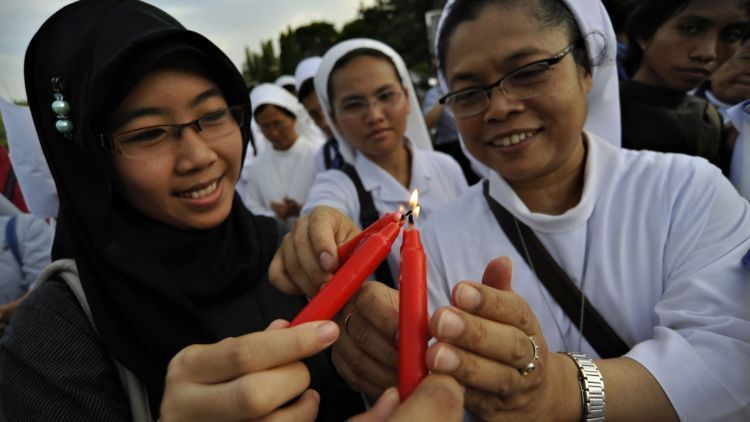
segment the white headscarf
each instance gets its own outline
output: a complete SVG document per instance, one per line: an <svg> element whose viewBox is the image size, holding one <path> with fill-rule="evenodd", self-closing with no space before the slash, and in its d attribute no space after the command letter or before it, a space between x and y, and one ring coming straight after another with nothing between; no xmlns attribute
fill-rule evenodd
<svg viewBox="0 0 750 422"><path fill-rule="evenodd" d="M410 78L410 74L400 55L388 45L372 39L352 39L336 44L326 52L314 79L316 92L326 119L334 135L338 141L344 155L344 148L351 148L346 140L338 131L330 116L331 110L331 103L328 97L328 82L331 71L338 60L350 51L362 48L368 48L380 51L390 57L395 65L402 83L407 89L410 108L405 136L412 141L415 146L422 149L432 149L432 143L423 117L418 99Z"/></svg>
<svg viewBox="0 0 750 422"><path fill-rule="evenodd" d="M280 75L274 82L275 85L282 87L288 85L294 85L295 83L295 79L293 76L289 75Z"/></svg>
<svg viewBox="0 0 750 422"><path fill-rule="evenodd" d="M40 218L57 218L59 202L55 184L42 151L30 111L28 107L15 105L0 97L0 109L7 135L10 159L25 201L31 213Z"/></svg>
<svg viewBox="0 0 750 422"><path fill-rule="evenodd" d="M296 117L295 128L298 134L305 138L318 144L325 142L325 138L320 130L315 124L307 112L304 108L293 95L280 86L268 83L264 83L257 86L251 91L250 95L253 117L258 107L262 105L269 104L277 106L289 111Z"/></svg>
<svg viewBox="0 0 750 422"><path fill-rule="evenodd" d="M318 56L315 56L306 58L299 62L295 70L294 80L295 88L298 92L304 81L310 78L314 77L322 61L322 58Z"/></svg>
<svg viewBox="0 0 750 422"><path fill-rule="evenodd" d="M593 61L592 72L592 88L588 95L587 119L583 128L617 146L621 146L621 119L619 99L619 87L616 63L616 36L608 14L601 0L561 0L568 8L576 20L580 31L584 39L589 57ZM436 34L436 50L445 19L451 12L455 0L448 0L443 10ZM490 169L476 160L466 148L463 140L459 133L462 148L473 164L485 177L489 174ZM439 64L438 69L438 77L441 85L445 91L449 92L445 77Z"/></svg>
<svg viewBox="0 0 750 422"><path fill-rule="evenodd" d="M727 113L730 120L739 133L735 143L731 161L730 172L730 179L742 196L750 201L750 100L747 100L729 109Z"/></svg>

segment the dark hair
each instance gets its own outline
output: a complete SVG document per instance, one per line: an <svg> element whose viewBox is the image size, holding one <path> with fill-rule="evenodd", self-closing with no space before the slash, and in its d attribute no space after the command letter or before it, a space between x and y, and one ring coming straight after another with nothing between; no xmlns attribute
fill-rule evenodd
<svg viewBox="0 0 750 422"><path fill-rule="evenodd" d="M271 107L276 109L289 117L294 120L296 120L296 118L295 114L285 108L271 104L264 104L257 107L253 114L253 116L256 120L257 122L257 116L265 110L266 108Z"/></svg>
<svg viewBox="0 0 750 422"><path fill-rule="evenodd" d="M330 107L333 108L333 88L331 82L334 74L343 67L355 59L362 57L370 57L385 60L391 65L398 80L403 84L403 82L396 66L391 57L379 50L372 48L358 48L348 52L339 58L334 65L331 70L328 77L327 91Z"/></svg>
<svg viewBox="0 0 750 422"><path fill-rule="evenodd" d="M446 55L449 41L453 33L461 23L477 19L485 8L492 5L522 7L526 7L544 27L564 29L571 36L571 41L582 40L583 36L575 19L570 10L559 0L457 0L453 5L450 13L443 23L442 29L438 39L437 52L438 61L441 71L445 72ZM591 73L592 63L588 56L583 42L579 42L573 52L574 60L588 72Z"/></svg>
<svg viewBox="0 0 750 422"><path fill-rule="evenodd" d="M649 40L654 34L665 22L685 8L691 0L661 0L657 1L647 0L641 0L636 3L634 8L627 21L626 28L628 39L628 46L627 53L623 61L626 70L630 75L634 75L640 66L643 56L643 51L638 43L638 39Z"/></svg>
<svg viewBox="0 0 750 422"><path fill-rule="evenodd" d="M314 79L315 78L311 77L302 82L298 91L297 96L298 100L301 102L310 95L314 95L315 93Z"/></svg>

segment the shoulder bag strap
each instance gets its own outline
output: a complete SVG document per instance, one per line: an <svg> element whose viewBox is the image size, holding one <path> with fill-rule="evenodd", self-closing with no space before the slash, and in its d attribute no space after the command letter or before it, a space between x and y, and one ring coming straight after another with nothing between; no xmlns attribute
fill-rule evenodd
<svg viewBox="0 0 750 422"><path fill-rule="evenodd" d="M379 214L375 207L372 195L366 191L356 170L351 164L344 163L340 169L351 179L356 188L360 205L360 213L359 217L360 223L363 229L369 226L379 219ZM386 259L380 263L375 272L377 280L393 288L398 288L395 284Z"/></svg>
<svg viewBox="0 0 750 422"><path fill-rule="evenodd" d="M583 301L583 311L581 310L582 294L580 290L549 253L542 243L530 228L518 220L489 195L489 183L485 179L483 189L484 195L497 221L520 255L531 266L523 247L520 236L515 228L516 221L525 239L529 257L533 260L535 273L544 286L574 324L582 317L585 321L582 334L602 358L620 357L629 351L629 347L611 327L603 317L589 301Z"/></svg>
<svg viewBox="0 0 750 422"><path fill-rule="evenodd" d="M88 318L94 330L98 332L84 291L80 281L75 261L71 259L61 259L50 264L42 273L33 284L32 289L36 288L40 285L56 275L64 280L74 294ZM136 422L154 422L151 413L145 384L128 369L113 359L118 371L119 378L128 398L130 406L132 420Z"/></svg>

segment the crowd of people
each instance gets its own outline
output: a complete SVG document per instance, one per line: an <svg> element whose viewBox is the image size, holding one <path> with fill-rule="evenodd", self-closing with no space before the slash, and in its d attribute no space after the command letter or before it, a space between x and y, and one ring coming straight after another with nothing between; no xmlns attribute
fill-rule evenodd
<svg viewBox="0 0 750 422"><path fill-rule="evenodd" d="M218 46L156 7L137 0L76 1L53 14L35 34L25 53L25 76L30 134L10 136L10 158L0 153L0 361L0 420L430 420L654 420L741 421L750 419L750 15L749 0L631 0L604 4L599 0L448 0L435 35L434 63L438 84L421 97L399 52L377 39L342 40L320 56L302 59L294 73L251 88ZM419 191L418 227L426 254L430 343L424 358L430 373L408 399L398 394L399 239L386 259L331 321L289 323L341 266L336 248L379 218L408 205L412 191ZM54 180L54 187L23 190L39 173ZM15 163L22 154L35 171Z"/></svg>

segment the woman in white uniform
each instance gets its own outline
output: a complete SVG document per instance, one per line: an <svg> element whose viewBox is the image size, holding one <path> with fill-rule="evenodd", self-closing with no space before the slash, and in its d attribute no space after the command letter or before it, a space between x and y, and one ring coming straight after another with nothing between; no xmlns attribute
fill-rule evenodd
<svg viewBox="0 0 750 422"><path fill-rule="evenodd" d="M417 222L424 222L440 206L454 199L468 187L458 164L448 155L431 150L431 142L403 60L393 49L377 41L365 39L344 41L331 48L325 55L315 78L316 91L331 128L339 142L349 144L355 151L352 166L361 182L362 193L370 195L378 216L397 211L400 206L407 206L411 192L418 188L421 213ZM337 209L355 221L362 223L361 213L368 210L360 201L356 184L345 171L329 170L317 175L302 214L317 206L326 205ZM395 244L388 261L391 275L397 274L399 244ZM377 273L379 279L388 278Z"/></svg>
<svg viewBox="0 0 750 422"><path fill-rule="evenodd" d="M523 2L458 0L447 5L438 36L440 68L449 93L444 102L454 111L465 148L488 172L488 184L480 183L452 204L434 213L422 231L429 266L430 330L436 338L425 358L432 373L450 374L466 387L466 408L477 418L519 420L675 420L747 420L750 416L750 271L743 260L750 248L750 208L718 170L704 160L680 155L621 150L583 127L588 111L599 104L586 102L600 67L590 67L590 58L609 57L591 50L591 33L583 30L582 17L592 17L602 4L553 0ZM386 288L367 283L341 313L345 332L334 348L334 363L351 385L373 396L395 380L392 359L398 299ZM272 265L272 282L290 292L316 287L329 276L316 268L335 269L317 261L353 234L342 218L327 208L312 213L290 237L311 239L289 254L292 243L287 241ZM568 313L550 292L567 277L575 289L567 290L576 312ZM561 269L548 290L542 281L555 272L553 262ZM590 327L609 327L592 336Z"/></svg>
<svg viewBox="0 0 750 422"><path fill-rule="evenodd" d="M302 206L305 202L311 186L314 174L314 154L320 146L320 140L304 132L305 126L298 123L299 113L302 109L296 98L281 87L271 84L261 84L251 92L251 102L253 109L253 115L265 137L271 142L272 147L259 155L246 170L247 183L239 193L243 201L250 211L256 214L271 216L285 223L290 223L297 217Z"/></svg>

